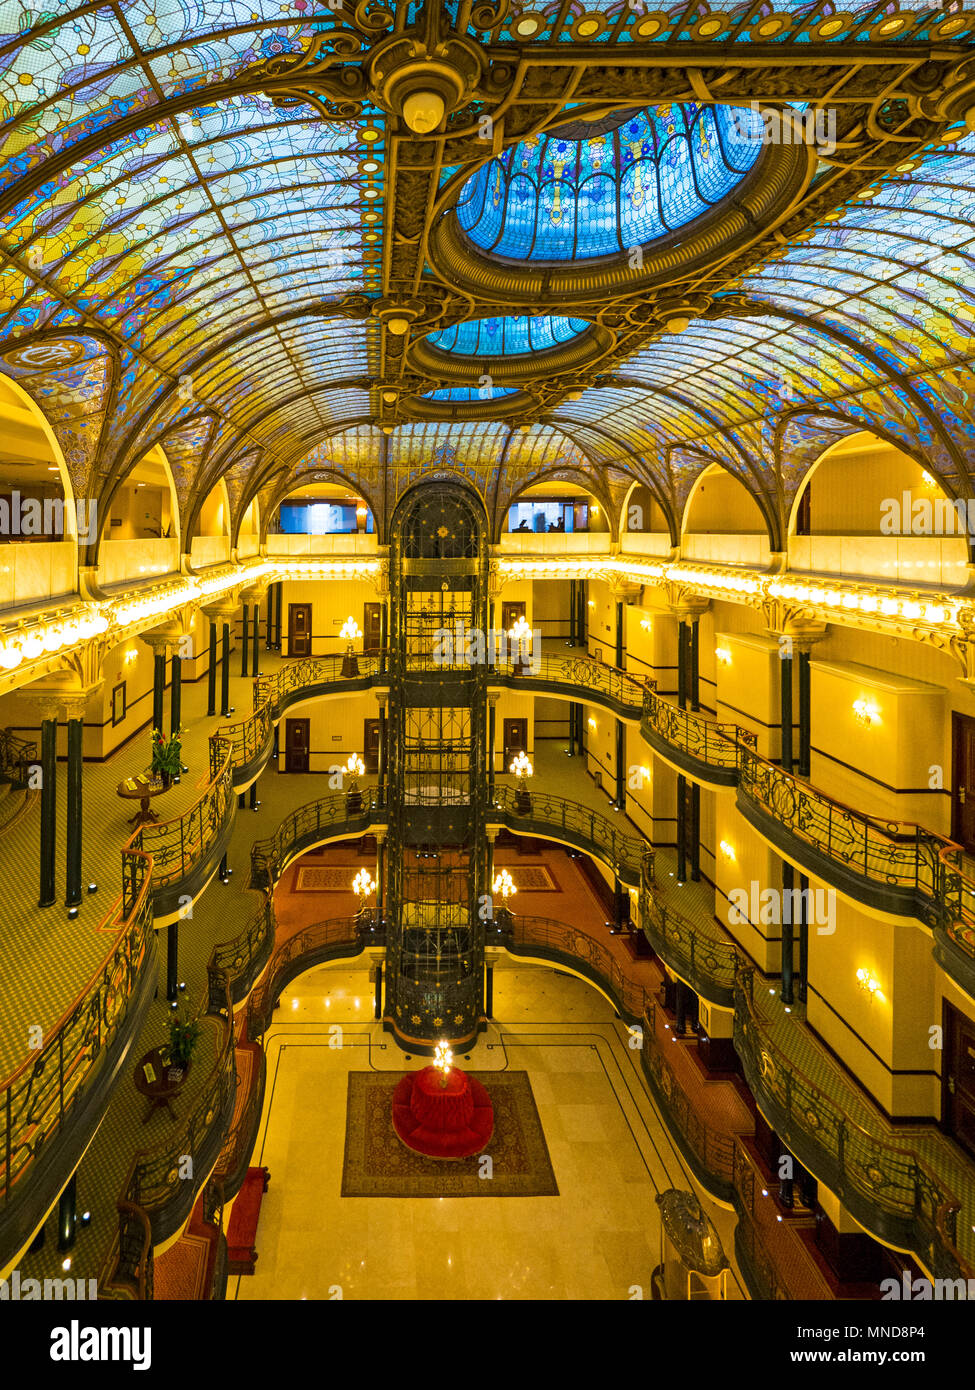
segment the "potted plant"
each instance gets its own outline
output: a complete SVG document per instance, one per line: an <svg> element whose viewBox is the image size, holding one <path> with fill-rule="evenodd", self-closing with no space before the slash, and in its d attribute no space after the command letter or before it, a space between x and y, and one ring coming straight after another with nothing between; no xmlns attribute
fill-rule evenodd
<svg viewBox="0 0 975 1390"><path fill-rule="evenodd" d="M160 777L164 787L168 788L173 778L178 778L181 771L181 744L179 738L174 734L167 740L160 731L153 729L152 734L152 754L151 773Z"/></svg>
<svg viewBox="0 0 975 1390"><path fill-rule="evenodd" d="M188 1071L200 1034L200 1025L197 1019L184 1019L177 1011L170 1016L168 1023L169 1042L166 1049L167 1065L171 1068L183 1071Z"/></svg>

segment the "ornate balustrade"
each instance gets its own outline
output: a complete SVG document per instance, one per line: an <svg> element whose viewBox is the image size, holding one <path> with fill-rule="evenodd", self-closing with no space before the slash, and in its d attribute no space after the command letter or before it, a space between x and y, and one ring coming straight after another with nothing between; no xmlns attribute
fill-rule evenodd
<svg viewBox="0 0 975 1390"><path fill-rule="evenodd" d="M500 932L500 942L514 955L526 955L554 961L568 966L586 977L607 993L622 1016L634 1020L642 1018L651 1000L641 984L629 978L624 968L607 947L578 928L547 918L510 915L510 924Z"/></svg>
<svg viewBox="0 0 975 1390"><path fill-rule="evenodd" d="M150 890L151 859L135 848L123 850L123 892L101 928L115 931L113 943L94 974L56 1024L46 1032L43 1046L31 1053L0 1085L0 1265L16 1254L86 1148L100 1120L114 1077L149 1006L155 981L155 951Z"/></svg>
<svg viewBox="0 0 975 1390"><path fill-rule="evenodd" d="M650 882L644 881L641 885L639 904L640 925L646 938L657 954L700 995L710 1002L725 1008L732 1007L734 999L734 979L740 956L733 945L716 934L712 935L665 904Z"/></svg>
<svg viewBox="0 0 975 1390"><path fill-rule="evenodd" d="M119 1219L117 1239L109 1252L104 1275L98 1281L99 1298L118 1300L152 1301L154 1294L154 1273L152 1228L147 1214L141 1207L121 1197L116 1203Z"/></svg>
<svg viewBox="0 0 975 1390"><path fill-rule="evenodd" d="M215 946L208 962L208 1013L224 1016L227 1005L227 990L229 986L231 1005L236 1005L247 996L272 954L276 927L272 896L268 893L263 895L261 904L242 932L230 940Z"/></svg>
<svg viewBox="0 0 975 1390"><path fill-rule="evenodd" d="M975 1273L964 1261L956 1246L957 1220L960 1202L913 1151L895 1144L887 1137L870 1134L846 1115L840 1105L809 1080L775 1044L753 1001L753 969L743 967L736 978L734 1040L748 1083L766 1118L796 1157L837 1194L851 1213L865 1228L893 1245L913 1251L936 1277L968 1277Z"/></svg>
<svg viewBox="0 0 975 1390"><path fill-rule="evenodd" d="M358 674L354 676L343 675L344 656L336 655L292 659L271 674L258 677L253 681L253 707L256 713L267 703L271 719L276 723L289 705L312 698L317 694L363 689L378 683L386 683L384 656L380 655L356 655Z"/></svg>
<svg viewBox="0 0 975 1390"><path fill-rule="evenodd" d="M294 978L315 966L329 960L357 956L369 944L382 945L383 936L372 915L364 914L356 917L332 919L308 926L287 939L274 951L266 974L249 999L247 1009L247 1038L253 1042L259 1041L270 1024L272 1014L281 993Z"/></svg>
<svg viewBox="0 0 975 1390"><path fill-rule="evenodd" d="M684 710L657 695L651 690L644 694L640 727L642 737L656 751L667 760L689 774L716 785L736 786L743 751L755 748L757 737L734 723L719 723L701 712Z"/></svg>
<svg viewBox="0 0 975 1390"><path fill-rule="evenodd" d="M620 829L620 819L614 820L584 805L534 790L530 794L530 810L521 810L525 804L514 786L504 783L495 785L493 805L487 811L487 823L499 821L513 830L523 833L535 833L582 848L601 860L628 886L639 887L643 862L648 858L652 864L653 851L639 834L628 834Z"/></svg>
<svg viewBox="0 0 975 1390"><path fill-rule="evenodd" d="M196 896L210 878L225 850L231 836L236 808L232 767L229 752L225 750L223 762L200 798L183 814L170 820L148 823L139 828L130 839L129 846L151 855L153 864L152 885L153 910L156 916L165 916L177 909L183 896Z"/></svg>
<svg viewBox="0 0 975 1390"><path fill-rule="evenodd" d="M227 980L225 989L226 1011L217 1058L203 1086L194 1097L189 1117L179 1120L177 1133L153 1149L136 1152L124 1184L120 1204L120 1226L128 1219L121 1209L124 1202L146 1213L151 1226L153 1243L158 1245L179 1229L193 1207L200 1185L212 1168L225 1139L232 1115L236 1085L235 1039ZM187 1169L187 1158L193 1162Z"/></svg>
<svg viewBox="0 0 975 1390"><path fill-rule="evenodd" d="M361 809L349 811L349 793L336 793L300 807L283 820L273 836L254 842L251 851L251 887L270 891L290 862L305 850L328 839L361 834L372 825L385 822L386 814L385 800L378 788L366 789L361 792Z"/></svg>
<svg viewBox="0 0 975 1390"><path fill-rule="evenodd" d="M26 786L28 782L30 765L37 762L37 746L35 742L14 735L10 729L0 730L0 776L16 786Z"/></svg>
<svg viewBox="0 0 975 1390"><path fill-rule="evenodd" d="M209 739L210 772L212 780L217 777L226 758L230 761L234 787L246 786L263 767L272 750L274 739L274 720L271 702L268 698L256 709L252 715L237 724L222 726Z"/></svg>
<svg viewBox="0 0 975 1390"><path fill-rule="evenodd" d="M763 836L826 882L835 884L850 896L882 911L915 916L930 927L942 920L942 851L953 848L950 841L913 823L880 820L849 808L746 749L741 760L738 801L741 812Z"/></svg>
<svg viewBox="0 0 975 1390"><path fill-rule="evenodd" d="M556 694L575 693L577 698L605 707L625 720L639 720L644 706L644 699L655 683L651 680L639 678L588 657L567 655L559 656L542 654L527 657L527 665L509 661L499 663L489 670L489 685L502 683L513 689L524 689Z"/></svg>

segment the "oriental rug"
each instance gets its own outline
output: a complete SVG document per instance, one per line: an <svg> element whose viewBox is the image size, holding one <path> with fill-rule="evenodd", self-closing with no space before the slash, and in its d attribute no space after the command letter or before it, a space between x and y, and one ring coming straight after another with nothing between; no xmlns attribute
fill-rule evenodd
<svg viewBox="0 0 975 1390"><path fill-rule="evenodd" d="M486 1088L494 1108L494 1132L485 1149L492 1162L492 1177L484 1177L483 1155L457 1160L436 1160L413 1152L400 1141L392 1126L392 1096L402 1073L349 1072L345 1149L342 1182L342 1196L397 1197L486 1197L559 1196L559 1192L527 1072L521 1071L471 1072Z"/></svg>

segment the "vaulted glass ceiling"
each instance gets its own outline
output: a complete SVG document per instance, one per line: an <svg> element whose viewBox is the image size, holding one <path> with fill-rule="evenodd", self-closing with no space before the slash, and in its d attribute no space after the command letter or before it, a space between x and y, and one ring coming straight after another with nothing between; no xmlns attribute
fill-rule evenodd
<svg viewBox="0 0 975 1390"><path fill-rule="evenodd" d="M458 221L468 237L483 250L512 259L556 262L613 255L650 242L689 224L726 199L754 165L762 148L764 123L758 110L668 103L592 125L593 135L571 136L559 130L519 143L477 171L463 188L457 202Z"/></svg>
<svg viewBox="0 0 975 1390"><path fill-rule="evenodd" d="M382 299L429 289L429 266L394 284L388 276L390 174L401 155L437 142L395 142L388 119L377 107L327 118L300 99L278 107L244 72L261 59L308 52L315 29L340 22L310 0L284 6L260 0L127 0L95 7L62 1L34 8L7 0L0 24L0 370L16 379L49 416L79 489L99 490L157 441L182 461L181 500L224 475L235 508L313 460L340 454L343 476L377 489L421 475L436 459L475 464L501 498L509 484L550 467L627 471L655 481L664 500L679 496L688 454L720 459L759 494L787 495L791 464L784 442L806 417L883 430L964 493L975 470L975 233L975 138L960 124L827 213L801 235L783 234L772 253L715 283L710 315L637 348L550 402L539 397L536 422L526 430L500 419L378 424L385 372L382 323L372 312ZM505 145L464 186L460 220L479 247L544 265L545 316L508 302L472 306L446 289L415 335L459 356L530 358L610 321L596 301L576 310L549 288L565 259L589 260L681 230L723 199L736 199L763 151L729 106L686 104L597 113L592 134L579 139L551 120L532 138ZM681 45L713 25L719 92L737 51L883 44L888 56L910 42L956 43L975 32L975 16L840 0L827 8L789 2L765 7L727 0L659 15L603 1L499 18L491 42L589 44L595 64L611 44ZM401 393L452 409L481 398L477 384L418 383L407 371ZM413 237L437 214L419 202ZM509 399L517 390L508 376L491 398ZM640 323L641 298L625 309ZM794 106L803 96L782 79Z"/></svg>

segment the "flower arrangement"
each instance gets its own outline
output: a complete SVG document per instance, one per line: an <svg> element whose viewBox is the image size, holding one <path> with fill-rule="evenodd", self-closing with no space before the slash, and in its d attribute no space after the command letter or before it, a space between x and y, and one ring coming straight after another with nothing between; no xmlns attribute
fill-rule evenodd
<svg viewBox="0 0 975 1390"><path fill-rule="evenodd" d="M176 1066L185 1066L189 1064L198 1041L200 1033L200 1025L197 1019L186 1020L177 1013L173 1013L168 1020L168 1031L169 1035L168 1050L169 1064Z"/></svg>
<svg viewBox="0 0 975 1390"><path fill-rule="evenodd" d="M160 776L166 786L172 778L179 776L181 769L181 742L175 733L167 741L159 730L153 729L152 734L152 754L151 773Z"/></svg>

